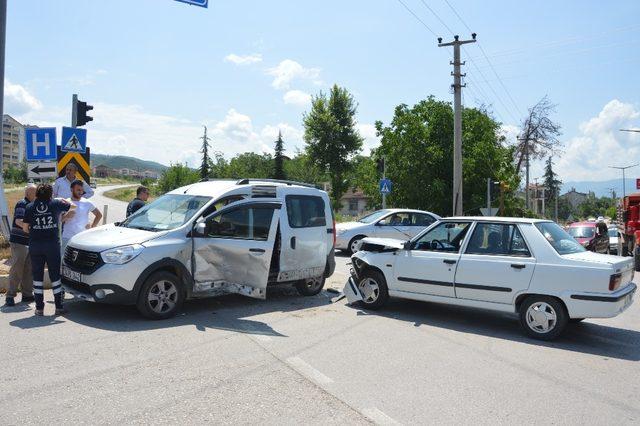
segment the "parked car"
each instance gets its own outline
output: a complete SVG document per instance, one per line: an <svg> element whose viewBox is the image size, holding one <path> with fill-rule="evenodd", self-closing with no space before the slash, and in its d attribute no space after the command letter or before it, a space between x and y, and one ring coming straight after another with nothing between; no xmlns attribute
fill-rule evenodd
<svg viewBox="0 0 640 426"><path fill-rule="evenodd" d="M98 188L97 187L97 183L94 181L93 180L90 184L90 187L94 189Z"/></svg>
<svg viewBox="0 0 640 426"><path fill-rule="evenodd" d="M602 222L576 222L569 225L566 231L588 250L598 253L609 253L609 237L606 223Z"/></svg>
<svg viewBox="0 0 640 426"><path fill-rule="evenodd" d="M350 303L360 302L365 308L374 309L382 307L390 297L394 297L487 309L518 314L523 328L528 335L539 339L548 340L557 337L569 322L591 317L615 317L631 305L637 287L633 282L633 259L589 252L558 225L550 221L519 218L467 217L441 219L409 242L389 239L365 238L359 251L352 256L352 273L343 291Z"/></svg>
<svg viewBox="0 0 640 426"><path fill-rule="evenodd" d="M351 254L357 251L363 238L368 237L378 237L402 239L407 240L413 237L440 218L439 216L433 213L425 211L408 209L383 209L372 213L354 222L339 223L336 227L337 235L336 248L345 251Z"/></svg>
<svg viewBox="0 0 640 426"><path fill-rule="evenodd" d="M608 227L609 245L609 254L622 255L622 240L621 232L616 225L612 225Z"/></svg>
<svg viewBox="0 0 640 426"><path fill-rule="evenodd" d="M281 181L243 179L239 181L214 181L197 183L174 190L145 206L124 221L82 232L71 239L64 253L62 279L65 290L84 300L105 303L136 305L143 315L153 319L169 318L179 310L184 300L235 293L264 300L267 287L276 284L293 283L301 295L316 295L322 290L325 280L335 270L334 247L335 228L328 194L310 185Z"/></svg>

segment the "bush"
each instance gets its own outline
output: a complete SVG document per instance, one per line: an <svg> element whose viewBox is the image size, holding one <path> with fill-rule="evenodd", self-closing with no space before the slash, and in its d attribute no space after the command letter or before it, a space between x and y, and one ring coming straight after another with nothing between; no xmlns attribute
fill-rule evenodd
<svg viewBox="0 0 640 426"><path fill-rule="evenodd" d="M174 164L164 171L157 184L158 192L163 194L177 188L197 182L201 179L198 171L191 169L187 166L182 164Z"/></svg>

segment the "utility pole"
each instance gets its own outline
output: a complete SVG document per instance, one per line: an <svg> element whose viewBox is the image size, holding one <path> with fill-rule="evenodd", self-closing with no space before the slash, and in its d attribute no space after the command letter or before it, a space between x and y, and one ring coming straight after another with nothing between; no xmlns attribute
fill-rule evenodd
<svg viewBox="0 0 640 426"><path fill-rule="evenodd" d="M625 173L626 169L635 167L639 165L639 162L635 164L626 166L609 166L609 168L617 169L622 171L623 187L623 200L626 195L626 184Z"/></svg>
<svg viewBox="0 0 640 426"><path fill-rule="evenodd" d="M7 10L7 0L0 0L0 119L4 120L4 113L3 109L4 101L4 87L5 65L5 52L6 32ZM4 191L4 179L2 175L3 169L3 126L0 126L0 217L0 230L8 242L10 234L9 217L9 212Z"/></svg>
<svg viewBox="0 0 640 426"><path fill-rule="evenodd" d="M466 74L461 74L461 65L466 64L460 60L460 45L476 42L476 33L472 33L472 39L466 40L459 40L459 35L454 35L454 40L446 43L442 43L442 38L438 38L438 47L444 47L453 46L454 54L454 61L449 63L454 66L454 70L452 74L454 78L454 82L452 86L454 91L454 134L453 167L453 216L463 215L463 187L462 164L462 119L461 115L462 103L462 88L466 84L462 84L462 79Z"/></svg>
<svg viewBox="0 0 640 426"><path fill-rule="evenodd" d="M530 173L529 142L530 138L528 137L520 137L516 140L525 142L524 146L525 164L525 208L528 209L530 208L530 198L529 194L530 178Z"/></svg>
<svg viewBox="0 0 640 426"><path fill-rule="evenodd" d="M383 180L386 179L386 158L383 157L383 169L382 178ZM386 198L387 194L383 192L382 195L382 209L386 209Z"/></svg>
<svg viewBox="0 0 640 426"><path fill-rule="evenodd" d="M491 178L487 178L487 209L490 213L491 211L491 190L492 180Z"/></svg>

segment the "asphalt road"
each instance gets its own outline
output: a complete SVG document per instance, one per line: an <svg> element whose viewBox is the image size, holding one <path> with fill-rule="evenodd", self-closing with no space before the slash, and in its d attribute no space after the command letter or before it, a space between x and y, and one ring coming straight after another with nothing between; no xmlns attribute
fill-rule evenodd
<svg viewBox="0 0 640 426"><path fill-rule="evenodd" d="M114 189L127 187L133 185L111 185L107 186L100 186L96 188L94 196L90 199L96 208L97 206L104 215L104 206L108 206L107 213L107 223L112 223L118 221L122 221L126 216L126 208L128 203L110 198L104 196L104 193Z"/></svg>
<svg viewBox="0 0 640 426"><path fill-rule="evenodd" d="M299 297L291 288L272 289L266 301L231 296L185 303L183 314L164 322L143 320L132 307L105 306L70 300L66 317L52 317L53 305L47 304L44 317L34 317L32 307L2 308L0 324L0 359L4 360L0 383L0 424L37 423L179 423L356 424L365 423L496 424L533 423L594 424L637 424L640 419L640 305L636 304L616 319L587 321L570 327L563 337L548 344L529 339L521 333L517 320L509 315L418 302L392 301L384 310L373 313L346 305L344 299L334 303L330 291L314 297ZM339 256L337 270L327 287L341 288L348 274L348 258Z"/></svg>

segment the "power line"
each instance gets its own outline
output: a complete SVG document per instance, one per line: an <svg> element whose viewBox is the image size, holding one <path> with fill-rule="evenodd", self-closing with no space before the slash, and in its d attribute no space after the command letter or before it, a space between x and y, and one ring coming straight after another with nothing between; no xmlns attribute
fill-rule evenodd
<svg viewBox="0 0 640 426"><path fill-rule="evenodd" d="M412 9L411 9L401 0L397 0L401 5L419 21L430 33L434 35L434 37L437 37L437 34L421 19L418 15L414 13Z"/></svg>

